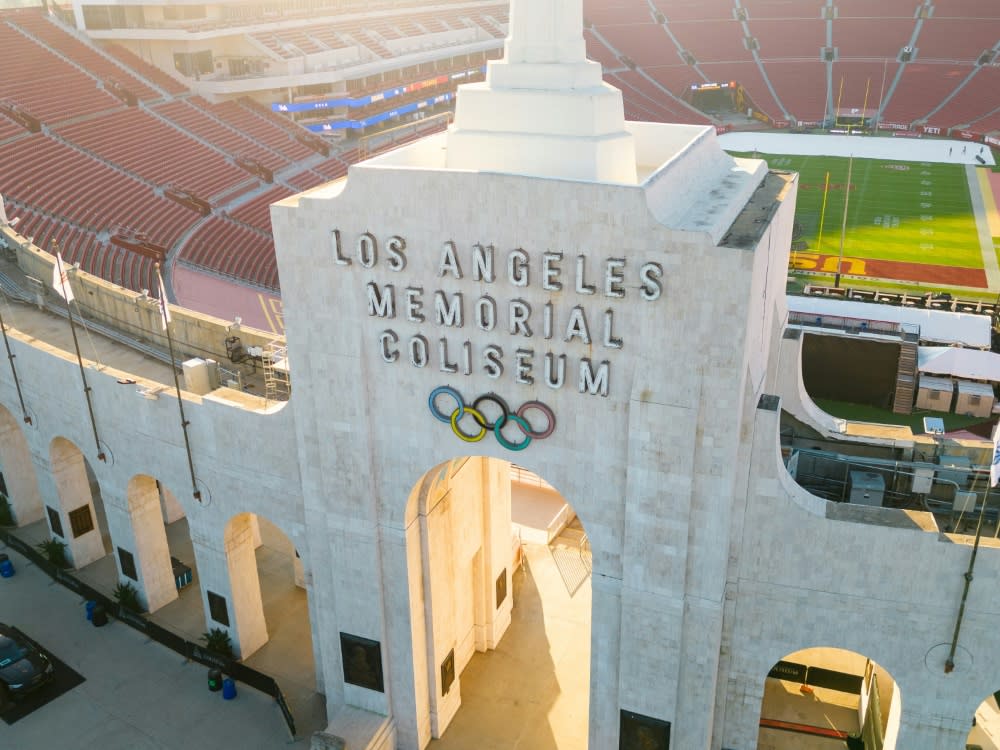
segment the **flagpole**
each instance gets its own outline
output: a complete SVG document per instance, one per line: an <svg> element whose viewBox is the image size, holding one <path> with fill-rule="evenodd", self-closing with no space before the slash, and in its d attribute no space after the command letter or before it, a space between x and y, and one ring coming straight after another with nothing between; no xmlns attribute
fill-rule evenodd
<svg viewBox="0 0 1000 750"><path fill-rule="evenodd" d="M33 424L31 416L29 416L26 409L20 384L14 362L16 356L12 353L8 338L4 321L0 312L0 329L3 333L3 337L12 374L23 415L23 422L29 425Z"/></svg>
<svg viewBox="0 0 1000 750"><path fill-rule="evenodd" d="M61 295L66 302L71 331L87 404L97 451L97 459L106 463L106 456L101 447L92 401L91 389L88 383L77 336L72 308L73 295L68 286L68 278L62 262L61 255L56 244L56 265L61 288Z"/></svg>
<svg viewBox="0 0 1000 750"><path fill-rule="evenodd" d="M201 493L198 489L188 431L189 422L186 420L183 407L183 401L176 367L173 343L169 324L170 318L165 289L160 271L160 266L158 262L155 266L158 282L159 304L162 326L166 334L170 359L170 367L173 375L181 423L192 484L193 496L197 501L201 502Z"/></svg>
<svg viewBox="0 0 1000 750"><path fill-rule="evenodd" d="M965 609L969 592L973 578L974 568L981 539L983 522L989 494L989 488L997 485L998 471L997 459L1000 442L1000 425L995 430L993 452L991 459L990 481L985 493L977 524L974 542L970 556L968 568L964 576L964 587L949 653L945 663L944 670L946 674L953 672L955 666L954 659L958 644L959 635L963 622Z"/></svg>

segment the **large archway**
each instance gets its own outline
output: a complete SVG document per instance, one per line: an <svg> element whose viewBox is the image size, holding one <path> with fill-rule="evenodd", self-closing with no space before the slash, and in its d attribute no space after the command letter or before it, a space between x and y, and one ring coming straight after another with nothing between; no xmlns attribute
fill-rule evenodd
<svg viewBox="0 0 1000 750"><path fill-rule="evenodd" d="M416 533L407 535L412 570L410 592L415 662L423 664L427 682L427 709L433 750L451 750L479 746L587 749L588 736L592 599L590 550L581 520L559 492L536 474L503 460L483 457L462 457L434 467L422 477L409 497Z"/></svg>
<svg viewBox="0 0 1000 750"><path fill-rule="evenodd" d="M12 522L18 526L25 526L41 520L45 515L44 504L39 491L37 479L29 445L23 431L23 424L18 420L4 407L0 405L0 491L7 500Z"/></svg>
<svg viewBox="0 0 1000 750"><path fill-rule="evenodd" d="M774 665L767 676L761 705L758 750L831 750L836 747L851 750L895 750L901 715L901 698L898 685L889 673L875 662L861 654L837 648L814 647L791 653Z"/></svg>
<svg viewBox="0 0 1000 750"><path fill-rule="evenodd" d="M323 708L313 699L318 690L312 628L310 617L307 568L295 543L282 529L263 516L251 513L241 513L230 519L225 532L225 545L231 592L231 626L236 626L243 663L276 678L297 717Z"/></svg>

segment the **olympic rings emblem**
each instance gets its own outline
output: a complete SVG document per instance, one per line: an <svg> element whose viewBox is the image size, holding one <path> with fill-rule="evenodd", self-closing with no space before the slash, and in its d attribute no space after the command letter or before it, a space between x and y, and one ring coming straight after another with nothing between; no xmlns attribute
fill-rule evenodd
<svg viewBox="0 0 1000 750"><path fill-rule="evenodd" d="M507 450L518 451L526 449L532 441L545 439L555 431L556 417L550 407L537 400L525 402L516 411L512 410L503 398L492 392L481 395L470 404L466 404L460 393L452 387L442 386L433 390L428 399L428 405L432 414L437 420L450 425L455 435L465 442L474 443L482 441L491 431L499 444ZM514 442L502 433L512 422L522 434L524 439ZM545 429L535 429L527 414L537 411L545 420ZM455 406L451 412L440 409L437 402L443 396L450 398ZM460 424L468 415L476 427L468 432ZM536 423L541 419L536 416Z"/></svg>

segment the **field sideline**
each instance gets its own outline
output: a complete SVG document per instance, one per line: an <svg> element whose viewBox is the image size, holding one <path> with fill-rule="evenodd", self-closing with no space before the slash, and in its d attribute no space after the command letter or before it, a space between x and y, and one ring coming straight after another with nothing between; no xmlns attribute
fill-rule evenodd
<svg viewBox="0 0 1000 750"><path fill-rule="evenodd" d="M764 158L772 169L794 170L800 174L796 213L796 228L789 266L800 274L832 277L837 270L843 233L841 273L851 278L890 282L893 288L912 289L921 293L938 287L981 292L1000 290L1000 276L989 218L996 215L996 204L987 178L988 167L972 168L976 155L992 164L992 152L977 145L953 141L920 141L883 138L776 135L762 140L759 134L745 134L742 144L733 143L729 136L722 137L722 145L736 155ZM865 158L818 155L820 151L841 152L845 150L867 154ZM757 152L731 148L751 141L763 140ZM869 158L877 150L892 158ZM911 156L909 160L897 159L903 152Z"/></svg>

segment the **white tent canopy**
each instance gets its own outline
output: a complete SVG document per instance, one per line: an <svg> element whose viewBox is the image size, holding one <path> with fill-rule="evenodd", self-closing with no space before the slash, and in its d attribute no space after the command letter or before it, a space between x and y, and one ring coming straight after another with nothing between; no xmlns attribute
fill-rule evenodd
<svg viewBox="0 0 1000 750"><path fill-rule="evenodd" d="M918 371L939 375L944 375L961 378L994 382L1000 382L1000 355L992 352L954 347L920 347L918 351Z"/></svg>
<svg viewBox="0 0 1000 750"><path fill-rule="evenodd" d="M911 307L902 307L885 304L864 302L834 298L790 295L787 299L788 307L791 312L821 316L833 316L920 326L920 341L989 349L991 345L991 321L990 316Z"/></svg>

